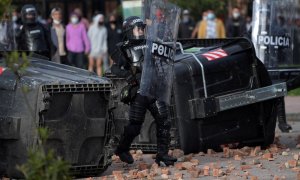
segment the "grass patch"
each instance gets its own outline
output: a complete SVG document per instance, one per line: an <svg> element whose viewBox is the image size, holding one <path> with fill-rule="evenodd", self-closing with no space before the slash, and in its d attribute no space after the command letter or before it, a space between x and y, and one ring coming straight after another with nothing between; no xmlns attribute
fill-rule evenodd
<svg viewBox="0 0 300 180"><path fill-rule="evenodd" d="M300 96L300 88L296 88L298 89L295 89L291 91L288 92L288 96Z"/></svg>

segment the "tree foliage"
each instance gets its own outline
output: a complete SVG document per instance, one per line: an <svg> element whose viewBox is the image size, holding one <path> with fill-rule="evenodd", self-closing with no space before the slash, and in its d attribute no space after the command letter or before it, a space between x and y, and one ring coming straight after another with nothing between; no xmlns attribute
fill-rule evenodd
<svg viewBox="0 0 300 180"><path fill-rule="evenodd" d="M227 10L226 7L226 2L223 0L182 0L169 0L172 2L177 5L183 9L188 9L191 13L195 20L198 20L202 18L202 12L206 10L210 9L214 10L217 16L220 16L225 14Z"/></svg>
<svg viewBox="0 0 300 180"><path fill-rule="evenodd" d="M2 19L4 14L9 12L8 11L8 10L11 4L11 0L0 0L0 21Z"/></svg>

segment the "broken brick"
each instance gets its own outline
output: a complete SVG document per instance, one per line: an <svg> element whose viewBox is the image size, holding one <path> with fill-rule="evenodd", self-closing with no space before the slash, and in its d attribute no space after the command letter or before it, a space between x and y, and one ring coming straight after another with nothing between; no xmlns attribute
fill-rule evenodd
<svg viewBox="0 0 300 180"><path fill-rule="evenodd" d="M213 169L212 172L214 177L218 177L219 175L219 169Z"/></svg>
<svg viewBox="0 0 300 180"><path fill-rule="evenodd" d="M280 180L280 177L276 175L275 175L273 179L274 180Z"/></svg>
<svg viewBox="0 0 300 180"><path fill-rule="evenodd" d="M181 162L176 162L178 163L174 163L176 164L174 165L177 170L182 170L183 168L183 163Z"/></svg>
<svg viewBox="0 0 300 180"><path fill-rule="evenodd" d="M198 169L192 169L194 170L190 170L189 172L192 178L198 178L200 173Z"/></svg>
<svg viewBox="0 0 300 180"><path fill-rule="evenodd" d="M136 169L132 169L134 170L130 170L128 174L129 175L129 179L136 179L137 177L138 170Z"/></svg>
<svg viewBox="0 0 300 180"><path fill-rule="evenodd" d="M192 153L187 155L185 156L184 157L185 162L186 161L190 161L192 159L193 155Z"/></svg>
<svg viewBox="0 0 300 180"><path fill-rule="evenodd" d="M112 173L114 177L115 180L123 180L124 179L123 175L123 171L113 171Z"/></svg>
<svg viewBox="0 0 300 180"><path fill-rule="evenodd" d="M137 176L139 179L147 177L149 173L149 170L147 169L140 171L137 173Z"/></svg>
<svg viewBox="0 0 300 180"><path fill-rule="evenodd" d="M251 175L250 180L258 180L258 177L256 176L252 176Z"/></svg>
<svg viewBox="0 0 300 180"><path fill-rule="evenodd" d="M235 160L239 161L242 160L242 157L238 155L235 155L234 157L234 161Z"/></svg>
<svg viewBox="0 0 300 180"><path fill-rule="evenodd" d="M194 165L190 162L183 162L182 164L182 168L188 170L192 168L193 166Z"/></svg>
<svg viewBox="0 0 300 180"><path fill-rule="evenodd" d="M212 149L207 149L207 154L210 155L217 153Z"/></svg>
<svg viewBox="0 0 300 180"><path fill-rule="evenodd" d="M297 161L295 160L289 160L288 163L290 168L293 168L297 166Z"/></svg>
<svg viewBox="0 0 300 180"><path fill-rule="evenodd" d="M175 172L174 177L175 180L182 180L183 178L183 174L179 172Z"/></svg>
<svg viewBox="0 0 300 180"><path fill-rule="evenodd" d="M294 159L298 161L299 160L299 156L300 155L296 154L292 157L294 157Z"/></svg>
<svg viewBox="0 0 300 180"><path fill-rule="evenodd" d="M290 154L288 152L284 151L282 153L283 156L288 156Z"/></svg>
<svg viewBox="0 0 300 180"><path fill-rule="evenodd" d="M193 164L192 165L196 166L199 165L199 160L197 159L192 159L189 161Z"/></svg>
<svg viewBox="0 0 300 180"><path fill-rule="evenodd" d="M228 147L224 147L223 150L224 157L229 158L230 156L230 149Z"/></svg>
<svg viewBox="0 0 300 180"><path fill-rule="evenodd" d="M183 157L184 156L184 152L182 150L178 149L174 149L173 152L173 156L177 158Z"/></svg>
<svg viewBox="0 0 300 180"><path fill-rule="evenodd" d="M261 147L260 146L256 146L253 150L251 150L250 156L254 157L255 155L256 157L261 150Z"/></svg>
<svg viewBox="0 0 300 180"><path fill-rule="evenodd" d="M136 153L138 155L143 155L143 154L142 150L137 150Z"/></svg>
<svg viewBox="0 0 300 180"><path fill-rule="evenodd" d="M162 175L163 174L169 175L169 169L167 168L162 168L161 171Z"/></svg>
<svg viewBox="0 0 300 180"><path fill-rule="evenodd" d="M138 164L138 169L140 170L144 170L149 168L149 165L143 162L142 162Z"/></svg>
<svg viewBox="0 0 300 180"><path fill-rule="evenodd" d="M267 153L263 154L263 157L261 158L266 159L273 158L273 154L271 153Z"/></svg>
<svg viewBox="0 0 300 180"><path fill-rule="evenodd" d="M252 169L252 167L248 165L243 165L239 168L243 171L248 169Z"/></svg>
<svg viewBox="0 0 300 180"><path fill-rule="evenodd" d="M205 153L204 152L200 152L199 151L198 156L205 156Z"/></svg>
<svg viewBox="0 0 300 180"><path fill-rule="evenodd" d="M168 179L169 178L168 175L164 174L162 174L161 177L163 179Z"/></svg>
<svg viewBox="0 0 300 180"><path fill-rule="evenodd" d="M233 155L238 155L242 157L244 156L248 156L248 153L243 151L239 149L235 149L233 152Z"/></svg>
<svg viewBox="0 0 300 180"><path fill-rule="evenodd" d="M210 170L209 166L204 166L203 170L204 176L209 176L210 175L209 170Z"/></svg>

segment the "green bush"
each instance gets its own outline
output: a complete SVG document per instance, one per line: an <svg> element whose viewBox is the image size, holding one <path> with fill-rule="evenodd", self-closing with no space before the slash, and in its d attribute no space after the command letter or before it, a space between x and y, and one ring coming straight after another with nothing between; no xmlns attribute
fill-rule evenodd
<svg viewBox="0 0 300 180"><path fill-rule="evenodd" d="M56 157L55 153L51 150L50 149L47 153L45 149L45 145L48 135L48 130L45 128L38 128L38 133L40 137L37 147L29 150L28 153L28 159L26 163L22 165L17 167L24 175L26 179L31 180L70 180L71 178L69 174L69 171L70 165L64 161L59 157Z"/></svg>
<svg viewBox="0 0 300 180"><path fill-rule="evenodd" d="M291 96L300 96L300 88L296 88L298 89L295 89L291 91L288 92L288 95Z"/></svg>

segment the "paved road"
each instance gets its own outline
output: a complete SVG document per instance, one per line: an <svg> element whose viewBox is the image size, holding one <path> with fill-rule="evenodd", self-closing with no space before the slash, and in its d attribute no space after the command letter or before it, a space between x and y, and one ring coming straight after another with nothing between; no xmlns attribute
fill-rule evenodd
<svg viewBox="0 0 300 180"><path fill-rule="evenodd" d="M300 96L289 96L285 97L285 103L287 118L289 120L299 120L300 122Z"/></svg>
<svg viewBox="0 0 300 180"><path fill-rule="evenodd" d="M293 126L293 131L290 133L282 133L276 128L276 136L279 142L283 146L279 146L279 151L273 153L273 159L264 159L263 157L267 152L266 150L262 150L259 155L253 157L249 156L245 156L240 160L235 160L234 157L224 158L224 153L220 152L212 155L205 154L204 156L197 154L193 155L192 159L196 159L200 161L196 168L202 170L202 174L205 166L215 167L220 168L221 171L225 172L227 171L226 175L222 177L212 177L212 170L210 170L210 176L205 176L200 174L199 178L194 179L250 179L256 177L260 180L263 179L269 180L285 179L292 180L297 179L298 171L300 171L300 166L294 167L296 168L287 167L287 164L292 165L292 160L296 159L295 155L299 155L300 149L296 148L296 144L300 144L300 96L296 97L286 97L286 111L288 119L293 120L288 122ZM123 163L115 160L112 165L99 177L89 178L90 179L101 179L105 178L110 179L115 179L113 175L112 176L113 171L123 171L122 175L127 176L130 170L137 169L141 163L146 163L149 167L155 162L151 154L142 155L142 159L137 161L132 165L126 165ZM170 179L174 179L174 174L179 172L183 174L183 179L191 179L191 171L185 170L178 170L174 167L169 167L170 173L168 177ZM157 175L153 179L162 179L161 175ZM260 164L254 165L254 161ZM248 169L241 170L242 167ZM231 168L231 173L227 170ZM283 151L285 155L282 155ZM291 161L289 164L288 161Z"/></svg>
<svg viewBox="0 0 300 180"><path fill-rule="evenodd" d="M193 155L193 159L198 159L200 163L196 167L203 170L204 166L219 166L221 170L225 172L230 167L234 167L234 170L233 170L225 176L221 177L205 176L201 176L195 179L243 179L247 177L250 179L255 176L259 179L270 179L272 180L277 178L282 179L297 179L298 170L300 170L299 165L295 168L287 168L285 164L289 161L294 159L294 155L299 155L300 150L295 147L300 141L299 137L300 133L300 121L294 121L290 122L294 129L292 133L282 133L276 128L276 137L278 137L279 141L283 148L279 148L278 152L273 153L273 159L264 159L262 158L266 151L267 150L262 150L260 154L254 157L248 156L243 157L242 160L235 160L234 157L224 158L224 153L220 152L212 155L208 155L200 156L199 154ZM91 178L94 179L100 179L106 177L109 179L113 179L112 172L116 170L121 170L125 174L122 174L126 176L130 170L138 168L139 164L144 163L148 164L150 167L154 162L151 155L143 155L142 160L136 161L133 165L127 166L120 162L116 161L103 173L101 178ZM170 173L169 177L170 179L174 178L175 172L179 172L183 173L183 179L190 179L191 175L189 171L185 170L180 170L180 171L173 167L169 167L171 173ZM262 165L253 165L254 161L258 162ZM162 176L157 176L153 179L162 179ZM242 167L250 168L245 170L241 170ZM286 152L288 155L282 155L282 152ZM209 171L212 173L212 170Z"/></svg>

